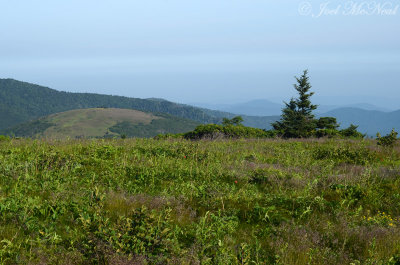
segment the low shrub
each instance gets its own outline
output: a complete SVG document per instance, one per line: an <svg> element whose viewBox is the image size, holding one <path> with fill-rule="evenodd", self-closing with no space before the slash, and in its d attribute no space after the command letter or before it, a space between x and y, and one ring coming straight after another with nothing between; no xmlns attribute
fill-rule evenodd
<svg viewBox="0 0 400 265"><path fill-rule="evenodd" d="M334 129L320 129L315 132L315 136L319 138L326 137L331 138L335 137L340 136L340 132L338 130Z"/></svg>
<svg viewBox="0 0 400 265"><path fill-rule="evenodd" d="M387 135L382 137L379 132L378 134L377 132L377 145L383 146L386 147L393 147L395 144L397 140L397 136L398 134L393 128L391 132L391 133Z"/></svg>
<svg viewBox="0 0 400 265"><path fill-rule="evenodd" d="M320 146L314 149L313 154L314 159L321 160L328 159L334 161L336 164L345 163L363 165L365 165L376 160L378 156L374 152L366 148L355 149L348 146L343 147L329 146Z"/></svg>
<svg viewBox="0 0 400 265"><path fill-rule="evenodd" d="M10 137L4 135L0 135L0 142L5 141L9 141L10 139Z"/></svg>
<svg viewBox="0 0 400 265"><path fill-rule="evenodd" d="M193 140L200 139L206 139L227 138L262 138L273 137L274 134L265 130L239 125L228 125L226 126L214 124L209 124L205 125L200 125L195 128L195 130L184 134L184 138Z"/></svg>
<svg viewBox="0 0 400 265"><path fill-rule="evenodd" d="M348 128L344 129L343 129L339 131L341 136L351 138L356 138L361 139L365 137L365 135L357 131L358 126L351 124Z"/></svg>

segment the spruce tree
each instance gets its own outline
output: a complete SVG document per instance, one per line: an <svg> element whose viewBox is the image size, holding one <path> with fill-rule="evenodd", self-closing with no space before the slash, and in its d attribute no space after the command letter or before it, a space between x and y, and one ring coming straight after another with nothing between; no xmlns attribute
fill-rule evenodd
<svg viewBox="0 0 400 265"><path fill-rule="evenodd" d="M285 108L282 109L282 113L280 121L272 123L273 128L278 131L278 134L285 138L300 138L307 137L311 136L316 128L316 121L312 112L317 108L317 105L311 104L310 98L315 92L310 92L311 86L309 82L308 70L304 70L303 75L299 77L295 77L297 82L294 87L300 96L296 99L292 98L289 103L285 103Z"/></svg>

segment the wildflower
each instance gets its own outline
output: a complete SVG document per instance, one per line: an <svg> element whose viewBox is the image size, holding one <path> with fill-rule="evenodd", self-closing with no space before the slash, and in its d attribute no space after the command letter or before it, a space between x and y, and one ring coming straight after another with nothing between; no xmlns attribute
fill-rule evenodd
<svg viewBox="0 0 400 265"><path fill-rule="evenodd" d="M239 182L236 180L233 182L236 184Z"/></svg>

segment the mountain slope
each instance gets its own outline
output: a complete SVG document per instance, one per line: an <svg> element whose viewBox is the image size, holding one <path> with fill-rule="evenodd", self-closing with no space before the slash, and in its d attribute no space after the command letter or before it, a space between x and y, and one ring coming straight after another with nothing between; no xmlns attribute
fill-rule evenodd
<svg viewBox="0 0 400 265"><path fill-rule="evenodd" d="M390 132L393 127L396 131L400 131L400 110L395 111L391 112L385 112L373 110L366 110L355 108L340 108L325 113L318 116L329 116L336 117L342 128L347 127L352 123L359 126L358 129L361 132L366 133L370 136L375 136L378 131L382 134L386 134Z"/></svg>
<svg viewBox="0 0 400 265"><path fill-rule="evenodd" d="M58 91L45 87L11 79L0 79L0 130L19 123L51 114L74 109L104 107L133 109L141 111L156 113L167 113L176 116L206 123L219 121L219 117L212 117L204 113L201 109L190 106L182 105L166 101L159 101L125 97L85 93L71 93Z"/></svg>
<svg viewBox="0 0 400 265"><path fill-rule="evenodd" d="M180 133L189 131L194 129L199 123L190 120L179 118L166 114L156 115L129 109L103 108L93 108L89 109L79 109L59 113L18 125L12 128L4 130L3 133L22 137L41 137L55 139L68 138L118 137L124 135L131 137L152 137L161 133Z"/></svg>
<svg viewBox="0 0 400 265"><path fill-rule="evenodd" d="M100 107L132 109L145 112L158 113L166 113L177 117L194 120L200 123L220 123L223 117L230 118L241 114L244 119L244 125L258 128L271 129L270 123L279 119L279 116L252 116L244 115L239 111L235 114L228 112L212 110L188 105L175 103L165 100L156 98L144 99L105 95L84 93L74 93L62 92L41 86L9 79L0 79L0 130L22 123L52 114L75 109L93 108ZM358 108L339 108L325 112L322 107L317 110L318 116L329 116L336 117L342 128L346 127L352 123L358 125L360 131L369 135L374 136L378 131L384 134L389 133L392 128L400 131L400 111L386 112L374 110L366 110ZM261 100L254 103L254 108L260 107L265 101ZM372 108L377 106L364 106Z"/></svg>
<svg viewBox="0 0 400 265"><path fill-rule="evenodd" d="M157 113L164 113L179 117L196 121L200 123L220 123L223 117L232 118L235 114L224 112L204 109L183 104L179 104L160 99L144 99L86 93L75 93L63 92L37 85L10 79L0 79L0 129L4 129L28 121L52 114L75 109L94 108L101 107L116 108L133 109L146 112ZM271 117L261 117L243 116L245 121L244 124L261 128L270 128Z"/></svg>

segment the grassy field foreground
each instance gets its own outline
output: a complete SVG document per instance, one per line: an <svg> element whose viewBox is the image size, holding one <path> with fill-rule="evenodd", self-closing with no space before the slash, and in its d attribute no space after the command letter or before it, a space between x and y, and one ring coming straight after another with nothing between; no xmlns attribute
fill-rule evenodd
<svg viewBox="0 0 400 265"><path fill-rule="evenodd" d="M50 142L34 140L13 140L0 142L0 264L352 264L400 264L400 148L386 149L376 146L375 141L325 140L285 141L281 140L244 140L204 141L127 139L123 140L85 140Z"/></svg>

